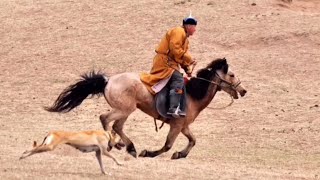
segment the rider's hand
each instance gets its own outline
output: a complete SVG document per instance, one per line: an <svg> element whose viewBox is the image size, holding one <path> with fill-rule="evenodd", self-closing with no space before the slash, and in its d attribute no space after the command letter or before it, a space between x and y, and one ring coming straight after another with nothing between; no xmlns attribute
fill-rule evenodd
<svg viewBox="0 0 320 180"><path fill-rule="evenodd" d="M191 75L195 66L196 66L197 62L195 61L193 61L190 65L186 67L185 71L189 78L190 76L191 78Z"/></svg>
<svg viewBox="0 0 320 180"><path fill-rule="evenodd" d="M193 60L194 61L190 64L194 66L198 63L197 62L194 58Z"/></svg>

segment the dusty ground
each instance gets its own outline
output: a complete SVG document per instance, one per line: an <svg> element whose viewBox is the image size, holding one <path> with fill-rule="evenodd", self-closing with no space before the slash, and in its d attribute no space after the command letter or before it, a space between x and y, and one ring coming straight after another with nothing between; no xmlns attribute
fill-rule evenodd
<svg viewBox="0 0 320 180"><path fill-rule="evenodd" d="M137 179L320 179L320 80L320 0L315 0L265 0L167 0L160 2L153 0L130 1L85 0L80 2L69 0L1 0L0 5L0 95L0 175L1 179ZM32 140L41 141L49 130L73 130L102 129L97 117L109 107L103 98L88 99L78 108L68 114L55 114L44 111L43 106L50 105L60 92L78 79L79 75L92 69L101 70L109 75L127 71L140 72L149 70L154 53L154 48L168 28L179 25L190 9L199 21L195 36L191 38L191 52L198 61L198 68L203 67L214 58L226 57L232 68L241 79L249 92L246 97L238 100L230 107L224 110L204 110L191 127L197 139L197 144L186 159L171 161L172 152L183 149L188 141L180 135L171 151L153 159L145 158L131 158L124 150L112 152L125 166L119 167L108 158L104 158L104 164L109 175L101 176L94 154L83 154L67 146L62 146L53 152L36 155L23 161L17 160L22 152L32 147ZM128 118L125 128L139 152L144 149L157 149L163 145L168 129L167 125L157 133L154 130L153 119L138 111ZM210 106L219 107L226 105L230 101L225 93L219 93Z"/></svg>

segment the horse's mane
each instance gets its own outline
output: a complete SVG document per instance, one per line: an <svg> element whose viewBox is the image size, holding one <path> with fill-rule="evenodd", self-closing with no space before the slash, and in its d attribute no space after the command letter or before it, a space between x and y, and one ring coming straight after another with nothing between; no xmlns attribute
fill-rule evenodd
<svg viewBox="0 0 320 180"><path fill-rule="evenodd" d="M214 60L210 63L204 68L197 71L196 77L191 78L189 82L186 85L186 91L193 99L200 100L204 98L208 91L208 90L210 83L206 81L197 78L197 77L205 79L211 81L214 77L217 70L223 70L224 74L228 72L228 66L227 62L225 58L220 58Z"/></svg>

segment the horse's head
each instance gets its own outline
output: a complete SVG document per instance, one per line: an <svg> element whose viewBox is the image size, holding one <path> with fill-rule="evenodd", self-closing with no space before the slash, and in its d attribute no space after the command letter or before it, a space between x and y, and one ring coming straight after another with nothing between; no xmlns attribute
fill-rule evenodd
<svg viewBox="0 0 320 180"><path fill-rule="evenodd" d="M247 92L245 88L241 85L241 81L240 80L230 69L226 59L224 58L222 59L218 59L209 64L207 68L212 68L211 72L212 71L215 71L215 76L213 79L218 85L220 89L226 92L232 96L233 98L238 99L238 93L243 97L246 93Z"/></svg>
<svg viewBox="0 0 320 180"><path fill-rule="evenodd" d="M229 70L229 64L228 66L227 61L224 57L223 59L218 59L214 60L204 68L198 71L196 76L189 81L186 86L187 93L193 98L199 100L203 99L208 93L209 86L213 84L219 88L216 90L222 90L226 92L236 99L238 98L238 92L243 97L247 91L242 87L241 82L235 75L234 73Z"/></svg>

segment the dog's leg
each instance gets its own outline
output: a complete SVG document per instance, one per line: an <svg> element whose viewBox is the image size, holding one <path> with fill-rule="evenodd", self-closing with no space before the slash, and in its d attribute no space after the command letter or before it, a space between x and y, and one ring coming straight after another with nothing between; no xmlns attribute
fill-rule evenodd
<svg viewBox="0 0 320 180"><path fill-rule="evenodd" d="M34 154L43 152L50 151L54 150L56 146L50 145L41 145L31 150L27 151L25 151L19 159L20 159L20 160L28 157Z"/></svg>
<svg viewBox="0 0 320 180"><path fill-rule="evenodd" d="M116 158L111 155L104 147L103 150L103 154L106 156L111 158L112 160L113 158L114 163L115 161L117 165L121 166L124 164L119 163Z"/></svg>
<svg viewBox="0 0 320 180"><path fill-rule="evenodd" d="M104 174L106 174L104 170L103 163L102 162L101 151L101 147L100 149L96 151L96 157L100 166L101 172Z"/></svg>
<svg viewBox="0 0 320 180"><path fill-rule="evenodd" d="M27 157L33 155L31 154L32 150L27 150L24 152L23 153L19 159L20 160L21 160Z"/></svg>
<svg viewBox="0 0 320 180"><path fill-rule="evenodd" d="M33 150L25 151L20 158L20 160L30 156L34 154L43 152L50 151L54 150L58 145L62 143L59 139L56 139L54 135L51 133L49 133L44 139L41 145L37 146L35 141L33 147L35 148L31 149Z"/></svg>

